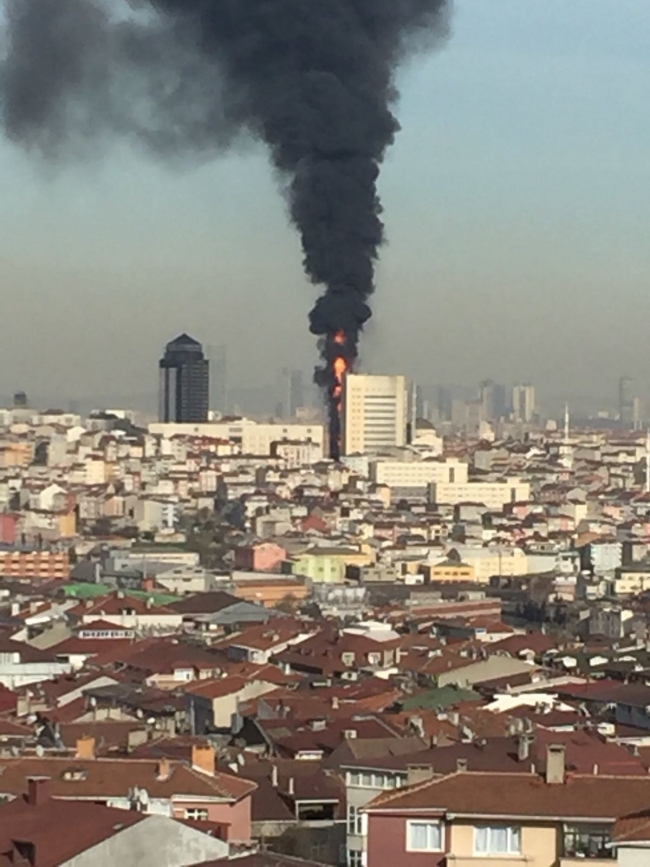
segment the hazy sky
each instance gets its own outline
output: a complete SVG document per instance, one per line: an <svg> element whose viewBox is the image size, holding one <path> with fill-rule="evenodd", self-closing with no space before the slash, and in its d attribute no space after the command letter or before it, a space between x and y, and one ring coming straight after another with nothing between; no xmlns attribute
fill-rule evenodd
<svg viewBox="0 0 650 867"><path fill-rule="evenodd" d="M489 376L503 381L531 380L550 395L615 394L617 378L627 372L638 379L639 392L650 392L650 114L647 109L650 68L650 2L646 0L457 0L452 39L442 53L416 58L400 75L402 133L385 166L381 183L389 242L383 252L373 318L362 344L363 365L370 370L404 372L424 382L472 383ZM172 170L122 146L112 148L100 162L55 172L3 143L0 147L0 283L0 395L20 387L50 400L153 396L157 388L157 361L165 342L184 329L206 344L228 344L231 379L240 386L265 383L284 365L311 370L317 354L305 320L317 292L302 276L299 243L290 226L262 147L203 166Z"/></svg>

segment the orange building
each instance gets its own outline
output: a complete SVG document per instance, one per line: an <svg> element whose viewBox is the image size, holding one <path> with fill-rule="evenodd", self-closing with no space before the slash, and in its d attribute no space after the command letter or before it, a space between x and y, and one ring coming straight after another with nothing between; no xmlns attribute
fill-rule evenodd
<svg viewBox="0 0 650 867"><path fill-rule="evenodd" d="M305 583L294 578L286 577L270 577L266 579L260 578L256 572L256 578L252 579L233 577L235 588L232 592L240 598L271 608L288 599L303 601L307 595L307 587Z"/></svg>
<svg viewBox="0 0 650 867"><path fill-rule="evenodd" d="M66 553L46 551L0 551L0 576L4 577L22 579L36 578L46 580L67 580L70 576L70 566L69 555Z"/></svg>

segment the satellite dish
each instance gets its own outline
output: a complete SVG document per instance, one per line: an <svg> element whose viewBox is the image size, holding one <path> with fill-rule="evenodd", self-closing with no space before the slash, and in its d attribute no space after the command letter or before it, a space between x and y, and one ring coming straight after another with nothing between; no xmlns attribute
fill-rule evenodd
<svg viewBox="0 0 650 867"><path fill-rule="evenodd" d="M139 801L141 805L146 806L150 803L150 797L148 792L145 788L139 791Z"/></svg>
<svg viewBox="0 0 650 867"><path fill-rule="evenodd" d="M40 744L38 744L35 750L37 757L41 758L43 757L45 752L43 746Z"/></svg>
<svg viewBox="0 0 650 867"><path fill-rule="evenodd" d="M245 760L244 756L241 753L237 755L237 760L239 764L242 768L245 764Z"/></svg>

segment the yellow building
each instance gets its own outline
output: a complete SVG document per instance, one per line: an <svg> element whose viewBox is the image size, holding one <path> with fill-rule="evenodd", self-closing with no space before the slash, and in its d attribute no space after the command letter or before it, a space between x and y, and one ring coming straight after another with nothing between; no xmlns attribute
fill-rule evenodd
<svg viewBox="0 0 650 867"><path fill-rule="evenodd" d="M475 572L474 567L470 564L453 560L446 560L436 565L428 568L430 582L446 581L457 582L471 582L475 581Z"/></svg>

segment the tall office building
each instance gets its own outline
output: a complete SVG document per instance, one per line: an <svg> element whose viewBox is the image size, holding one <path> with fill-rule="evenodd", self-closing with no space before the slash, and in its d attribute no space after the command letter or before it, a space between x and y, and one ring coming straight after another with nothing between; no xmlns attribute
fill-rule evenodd
<svg viewBox="0 0 650 867"><path fill-rule="evenodd" d="M210 367L209 409L225 415L228 413L228 354L226 345L208 345L207 351Z"/></svg>
<svg viewBox="0 0 650 867"><path fill-rule="evenodd" d="M630 427L634 424L635 418L635 398L633 388L633 382L631 378L622 376L619 380L619 418L623 424Z"/></svg>
<svg viewBox="0 0 650 867"><path fill-rule="evenodd" d="M297 410L305 405L304 386L304 380L302 370L290 370L288 377L287 407L289 418L295 417Z"/></svg>
<svg viewBox="0 0 650 867"><path fill-rule="evenodd" d="M346 455L362 453L376 453L386 448L403 447L406 443L406 434L408 410L408 397L405 376L391 376L347 374L344 380L342 399L342 452Z"/></svg>
<svg viewBox="0 0 650 867"><path fill-rule="evenodd" d="M160 374L160 406L159 413L160 421L180 423L205 422L208 416L209 400L209 362L204 356L201 344L184 333L171 342L167 344L164 355L159 364Z"/></svg>
<svg viewBox="0 0 650 867"><path fill-rule="evenodd" d="M479 385L479 400L481 407L481 421L493 421L502 418L506 415L506 395L504 386L491 380L484 380Z"/></svg>
<svg viewBox="0 0 650 867"><path fill-rule="evenodd" d="M513 419L516 421L528 423L532 421L536 410L535 395L535 389L533 385L527 384L518 384L513 387L512 397Z"/></svg>

